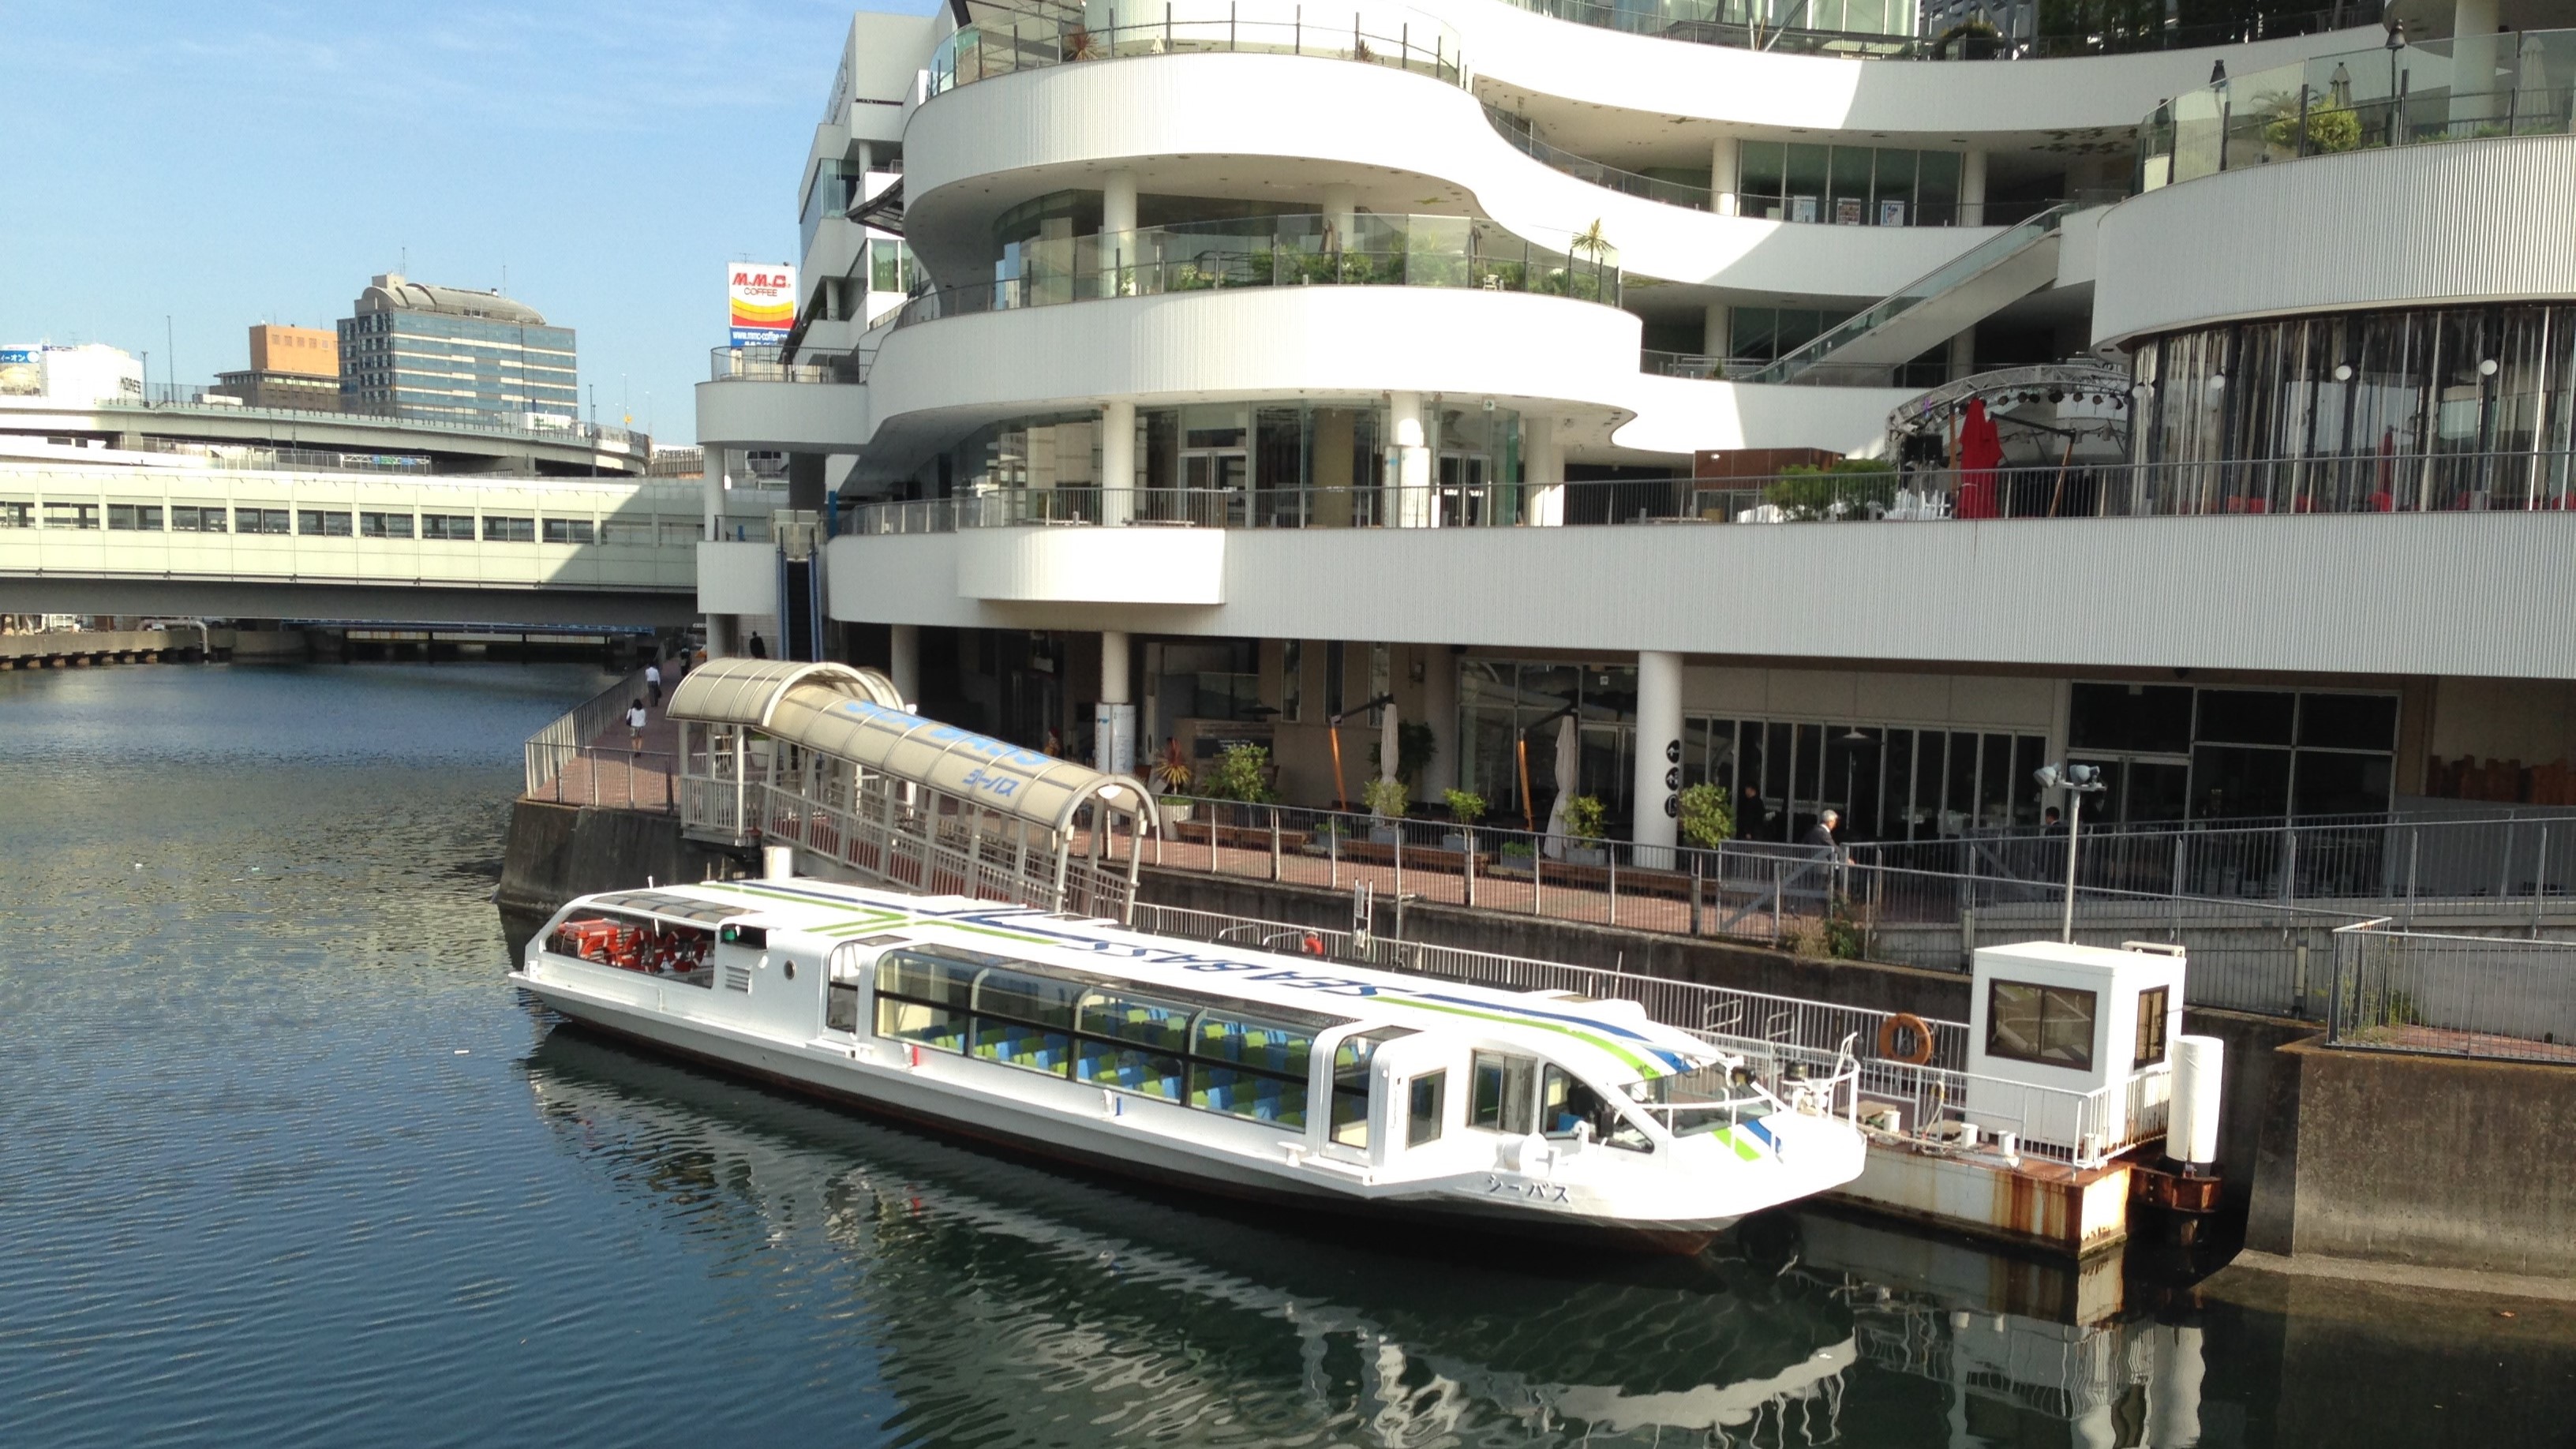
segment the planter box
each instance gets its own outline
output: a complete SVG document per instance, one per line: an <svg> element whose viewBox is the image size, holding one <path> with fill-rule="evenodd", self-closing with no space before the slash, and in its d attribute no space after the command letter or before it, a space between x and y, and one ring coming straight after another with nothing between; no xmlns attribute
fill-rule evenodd
<svg viewBox="0 0 2576 1449"><path fill-rule="evenodd" d="M1583 867L1606 868L1609 863L1609 851L1605 848L1571 846L1566 853L1566 862L1570 865Z"/></svg>
<svg viewBox="0 0 2576 1449"><path fill-rule="evenodd" d="M1369 832L1369 843L1377 845L1394 846L1400 843L1402 837L1399 828L1391 826L1372 826Z"/></svg>

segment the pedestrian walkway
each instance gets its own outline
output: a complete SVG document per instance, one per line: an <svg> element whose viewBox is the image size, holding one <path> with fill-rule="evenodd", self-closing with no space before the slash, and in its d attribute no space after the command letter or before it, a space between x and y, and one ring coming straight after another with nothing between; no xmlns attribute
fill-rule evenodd
<svg viewBox="0 0 2576 1449"><path fill-rule="evenodd" d="M616 721L576 748L564 749L548 784L528 797L567 804L667 812L676 807L673 781L677 773L681 731L662 709L651 709L640 752L633 749L621 711Z"/></svg>

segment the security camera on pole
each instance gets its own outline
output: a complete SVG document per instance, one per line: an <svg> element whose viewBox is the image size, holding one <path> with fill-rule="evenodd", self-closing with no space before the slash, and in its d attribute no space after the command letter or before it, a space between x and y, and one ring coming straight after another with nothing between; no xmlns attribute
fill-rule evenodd
<svg viewBox="0 0 2576 1449"><path fill-rule="evenodd" d="M2068 797L2068 863L2061 942L2071 943L2077 876L2077 837L2080 826L2081 801L2085 795L2102 792L2105 788L2097 766L2078 764L2044 765L2033 773L2042 790L2064 790Z"/></svg>

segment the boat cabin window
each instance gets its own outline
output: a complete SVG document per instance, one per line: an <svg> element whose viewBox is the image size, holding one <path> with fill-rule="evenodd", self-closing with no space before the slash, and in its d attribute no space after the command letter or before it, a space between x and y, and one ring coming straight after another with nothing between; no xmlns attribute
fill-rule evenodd
<svg viewBox="0 0 2576 1449"><path fill-rule="evenodd" d="M984 967L980 961L961 960L915 951L892 951L880 961L877 980L876 1035L954 1053L965 1050L969 1007L974 978Z"/></svg>
<svg viewBox="0 0 2576 1449"><path fill-rule="evenodd" d="M703 927L674 923L620 911L581 912L567 918L550 936L545 946L549 952L699 987L712 987L714 973L708 958L715 934Z"/></svg>
<svg viewBox="0 0 2576 1449"><path fill-rule="evenodd" d="M741 946L755 951L767 949L767 931L765 927L750 925L728 924L719 928L719 940L724 944Z"/></svg>
<svg viewBox="0 0 2576 1449"><path fill-rule="evenodd" d="M1543 1133L1551 1137L1582 1137L1611 1146L1636 1151L1652 1151L1651 1137L1613 1103L1558 1066L1548 1064L1542 1072L1539 1114Z"/></svg>
<svg viewBox="0 0 2576 1449"><path fill-rule="evenodd" d="M855 952L846 947L837 950L829 960L824 1024L828 1030L854 1034L859 1030L859 998L864 969Z"/></svg>
<svg viewBox="0 0 2576 1449"><path fill-rule="evenodd" d="M1306 1123L1313 1044L1318 1033L1343 1023L1339 1018L1231 1001L1188 991L1140 990L1092 974L949 948L888 952L878 968L877 1032L882 1037L1301 1130ZM1365 1136L1365 1077L1358 1082L1361 1124Z"/></svg>
<svg viewBox="0 0 2576 1449"><path fill-rule="evenodd" d="M1444 1131L1446 1073L1444 1068L1413 1077L1408 1085L1407 1130L1407 1147L1418 1147L1440 1139Z"/></svg>
<svg viewBox="0 0 2576 1449"><path fill-rule="evenodd" d="M1369 1146L1369 1069L1377 1049L1388 1042L1414 1034L1410 1029L1389 1028L1344 1038L1334 1053L1330 1126L1331 1140L1339 1145L1365 1149Z"/></svg>
<svg viewBox="0 0 2576 1449"><path fill-rule="evenodd" d="M1624 1088L1631 1099L1651 1106L1678 1109L1662 1114L1672 1136L1679 1137L1729 1128L1764 1117L1779 1109L1779 1103L1753 1082L1750 1073L1741 1067L1730 1068L1721 1063L1702 1067L1682 1075L1655 1077Z"/></svg>
<svg viewBox="0 0 2576 1449"><path fill-rule="evenodd" d="M2097 995L2094 991L2001 980L1990 981L1986 1051L1989 1056L2087 1071L2092 1068Z"/></svg>
<svg viewBox="0 0 2576 1449"><path fill-rule="evenodd" d="M1534 1131L1538 1065L1533 1058L1481 1051L1471 1054L1471 1097L1468 1126L1520 1136Z"/></svg>

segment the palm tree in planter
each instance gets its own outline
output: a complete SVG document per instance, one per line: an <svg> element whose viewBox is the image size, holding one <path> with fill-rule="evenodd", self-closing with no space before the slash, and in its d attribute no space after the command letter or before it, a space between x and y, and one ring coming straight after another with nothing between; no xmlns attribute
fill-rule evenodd
<svg viewBox="0 0 2576 1449"><path fill-rule="evenodd" d="M1488 802L1478 793L1450 788L1444 794L1452 818L1461 828L1460 832L1444 836L1443 848L1466 854L1474 853L1473 830L1488 811Z"/></svg>
<svg viewBox="0 0 2576 1449"><path fill-rule="evenodd" d="M1568 800L1564 816L1566 833L1572 843L1566 852L1569 864L1605 867L1609 862L1607 839L1608 820L1606 804L1597 796L1581 795Z"/></svg>

